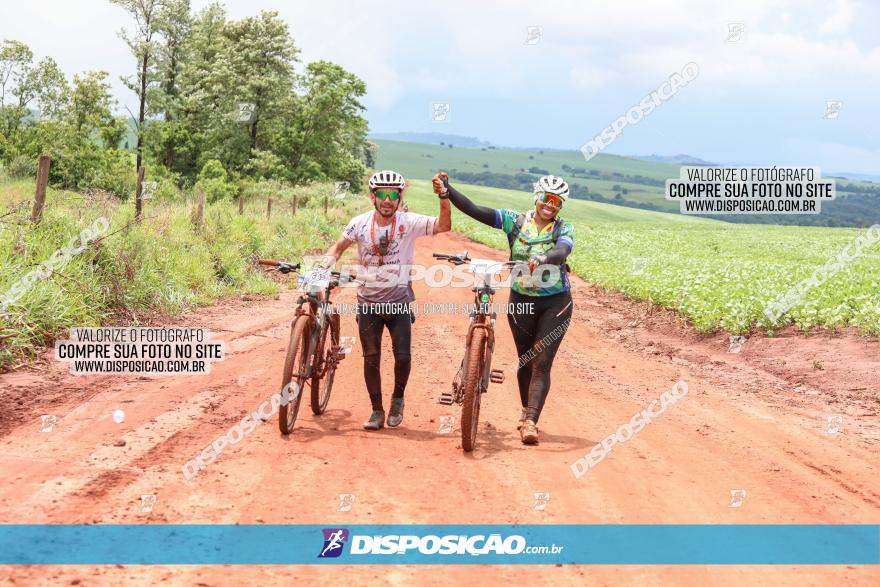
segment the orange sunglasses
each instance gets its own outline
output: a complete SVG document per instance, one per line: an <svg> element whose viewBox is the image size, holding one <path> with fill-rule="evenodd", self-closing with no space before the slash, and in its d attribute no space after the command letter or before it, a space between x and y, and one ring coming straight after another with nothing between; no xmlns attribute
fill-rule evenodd
<svg viewBox="0 0 880 587"><path fill-rule="evenodd" d="M548 192L538 193L538 200L546 205L548 205L557 208L561 208L563 203L562 198L557 195Z"/></svg>

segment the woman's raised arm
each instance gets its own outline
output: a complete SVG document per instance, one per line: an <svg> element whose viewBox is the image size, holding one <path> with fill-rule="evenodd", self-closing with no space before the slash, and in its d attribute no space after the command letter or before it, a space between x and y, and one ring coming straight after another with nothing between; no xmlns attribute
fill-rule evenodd
<svg viewBox="0 0 880 587"><path fill-rule="evenodd" d="M474 203L462 193L449 185L448 180L448 175L445 173L437 173L432 180L435 193L442 196L445 193L456 208L470 217L491 227L496 228L496 209L478 205Z"/></svg>

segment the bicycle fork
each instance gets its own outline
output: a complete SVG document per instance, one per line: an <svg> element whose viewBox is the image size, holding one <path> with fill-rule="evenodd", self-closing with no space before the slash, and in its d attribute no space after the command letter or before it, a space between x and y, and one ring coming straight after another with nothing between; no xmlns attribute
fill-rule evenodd
<svg viewBox="0 0 880 587"><path fill-rule="evenodd" d="M306 315L308 318L309 333L305 359L302 364L303 370L298 375L304 379L308 379L312 376L314 367L314 354L322 324L321 318L308 310L303 311L300 307L297 311L294 325L299 316Z"/></svg>
<svg viewBox="0 0 880 587"><path fill-rule="evenodd" d="M499 369L491 369L491 365L495 342L494 331L495 318L493 315L489 322L472 320L467 333L465 352L458 372L452 381L452 391L441 392L437 402L443 405L459 404L463 403L462 378L468 367L468 359L474 331L479 328L486 330L486 348L483 355L484 359L483 370L480 383L480 393L486 393L490 381L494 383L504 383L504 372Z"/></svg>

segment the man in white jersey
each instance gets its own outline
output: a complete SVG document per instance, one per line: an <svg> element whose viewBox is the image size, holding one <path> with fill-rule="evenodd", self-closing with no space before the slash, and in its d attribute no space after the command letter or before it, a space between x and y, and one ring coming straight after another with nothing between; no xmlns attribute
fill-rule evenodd
<svg viewBox="0 0 880 587"><path fill-rule="evenodd" d="M406 185L404 178L397 172L386 170L376 173L369 179L369 187L374 209L352 219L345 228L339 240L327 250L324 265L332 265L352 243L357 243L359 261L367 282L359 287L357 321L364 358L364 375L373 410L371 416L364 424L366 430L379 430L385 426L385 413L382 401L380 366L381 337L385 327L389 330L395 362L395 381L387 423L391 427L398 427L403 420L404 392L411 369L411 331L413 318L409 304L415 300L410 281L410 268L414 260L415 240L421 237L449 231L451 227L451 210L447 195L440 196L440 217L432 217L399 210Z"/></svg>

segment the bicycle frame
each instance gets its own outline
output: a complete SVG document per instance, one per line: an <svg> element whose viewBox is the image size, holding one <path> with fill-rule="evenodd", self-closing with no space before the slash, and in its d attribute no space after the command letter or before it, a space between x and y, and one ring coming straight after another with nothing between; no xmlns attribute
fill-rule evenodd
<svg viewBox="0 0 880 587"><path fill-rule="evenodd" d="M331 279L323 290L318 296L310 292L300 296L297 300L298 305L293 322L303 315L308 316L310 330L306 364L307 368L303 376L307 378L312 376L314 366L313 362L314 354L320 334L324 327L333 308L332 303L329 299L332 288Z"/></svg>

